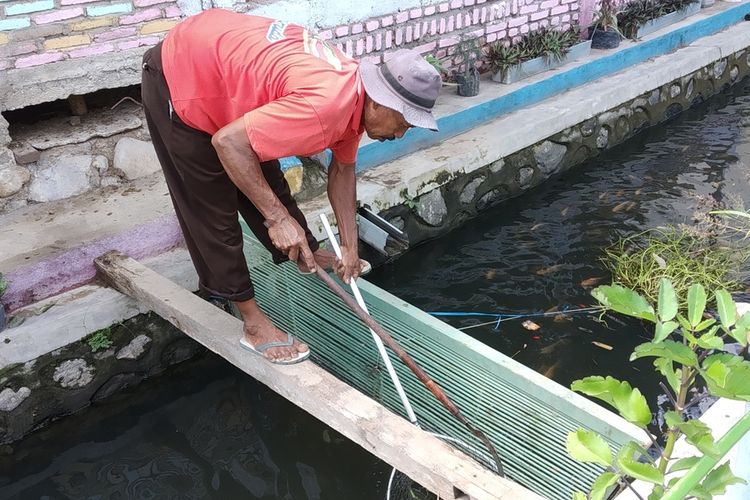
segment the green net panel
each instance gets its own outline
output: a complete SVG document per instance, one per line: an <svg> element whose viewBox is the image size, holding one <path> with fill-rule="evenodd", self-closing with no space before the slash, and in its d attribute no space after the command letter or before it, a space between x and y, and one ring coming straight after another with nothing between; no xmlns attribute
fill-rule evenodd
<svg viewBox="0 0 750 500"><path fill-rule="evenodd" d="M513 480L543 496L554 499L570 499L574 490L587 491L602 468L579 463L566 456L565 441L568 433L580 427L594 430L605 436L615 449L632 439L642 441L643 435L622 419L515 361L360 278L358 282L371 314L445 391L473 424L488 435L502 458L506 474ZM301 275L293 264L274 265L265 249L246 230L245 251L259 304L280 328L293 334L311 346L313 362L405 418L405 412L380 358L370 332L336 296L315 275ZM392 361L423 428L460 440L472 448L483 450L482 444L445 410L396 356L392 354ZM477 459L486 461L486 455L474 454Z"/></svg>

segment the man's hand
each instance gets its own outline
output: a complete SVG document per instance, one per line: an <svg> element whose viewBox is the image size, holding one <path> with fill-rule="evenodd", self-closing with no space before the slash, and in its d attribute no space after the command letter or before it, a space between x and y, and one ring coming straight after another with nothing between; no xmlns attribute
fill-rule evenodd
<svg viewBox="0 0 750 500"><path fill-rule="evenodd" d="M351 279L355 279L359 276L361 269L361 262L358 255L358 250L356 246L351 247L343 246L341 247L342 259L336 259L334 266L334 270L339 278L343 280L346 284L349 284Z"/></svg>
<svg viewBox="0 0 750 500"><path fill-rule="evenodd" d="M268 233L271 240L275 247L287 255L292 262L296 262L301 261L311 272L315 272L316 268L316 264L313 253L310 248L303 229L295 219L290 216L282 218L275 222L268 222Z"/></svg>

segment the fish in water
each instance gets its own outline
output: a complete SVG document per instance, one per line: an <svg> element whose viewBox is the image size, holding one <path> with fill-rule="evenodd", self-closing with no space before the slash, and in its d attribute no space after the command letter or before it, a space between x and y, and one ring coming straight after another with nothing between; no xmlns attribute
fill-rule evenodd
<svg viewBox="0 0 750 500"><path fill-rule="evenodd" d="M563 209L560 212L562 216L566 216L570 208L571 207L567 207Z"/></svg>
<svg viewBox="0 0 750 500"><path fill-rule="evenodd" d="M613 347L607 344L596 341L592 341L592 344L603 349L608 350L613 350Z"/></svg>
<svg viewBox="0 0 750 500"><path fill-rule="evenodd" d="M560 264L556 264L556 265L545 267L539 269L534 273L540 276L545 276L556 273L563 269L564 265Z"/></svg>
<svg viewBox="0 0 750 500"><path fill-rule="evenodd" d="M485 273L485 277L487 280L491 280L495 277L496 271L495 269L488 269Z"/></svg>
<svg viewBox="0 0 750 500"><path fill-rule="evenodd" d="M568 345L572 340L568 337L563 337L555 342L540 349L539 352L542 355L547 356L551 355L560 348Z"/></svg>
<svg viewBox="0 0 750 500"><path fill-rule="evenodd" d="M615 206L612 210L614 213L618 213L624 211L628 211L635 207L636 203L632 201L624 201Z"/></svg>
<svg viewBox="0 0 750 500"><path fill-rule="evenodd" d="M559 360L552 365L548 367L542 372L544 376L550 379L553 379L561 363Z"/></svg>
<svg viewBox="0 0 750 500"><path fill-rule="evenodd" d="M591 277L581 281L580 285L584 288L592 288L598 285L606 279L603 277Z"/></svg>
<svg viewBox="0 0 750 500"><path fill-rule="evenodd" d="M560 313L562 314L558 314L553 317L553 321L557 323L566 322L572 321L573 319L570 315L564 314Z"/></svg>
<svg viewBox="0 0 750 500"><path fill-rule="evenodd" d="M530 320L527 320L522 323L522 326L526 329L530 331L535 331L540 329L540 326L536 323Z"/></svg>
<svg viewBox="0 0 750 500"><path fill-rule="evenodd" d="M531 227L531 231L534 231L542 227L547 225L549 223L538 223Z"/></svg>

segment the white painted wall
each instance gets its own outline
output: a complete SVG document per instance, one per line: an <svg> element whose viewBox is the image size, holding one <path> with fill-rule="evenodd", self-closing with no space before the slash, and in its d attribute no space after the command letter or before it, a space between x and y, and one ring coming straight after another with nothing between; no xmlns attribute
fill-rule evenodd
<svg viewBox="0 0 750 500"><path fill-rule="evenodd" d="M246 12L292 22L310 27L326 28L366 19L371 17L393 13L417 7L440 3L445 0L308 0L279 0L270 4L249 8ZM227 0L217 0L221 2Z"/></svg>

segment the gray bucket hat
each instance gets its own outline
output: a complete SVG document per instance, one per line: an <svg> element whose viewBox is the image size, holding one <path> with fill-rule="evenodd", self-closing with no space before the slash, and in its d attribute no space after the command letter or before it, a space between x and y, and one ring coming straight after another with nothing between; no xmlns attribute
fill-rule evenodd
<svg viewBox="0 0 750 500"><path fill-rule="evenodd" d="M418 52L407 49L402 49L395 52L389 60L379 66L367 61L360 62L360 73L366 91L370 98L379 104L402 113L407 122L416 127L438 130L437 122L432 114L432 109L438 96L442 84L440 76L436 69L425 60Z"/></svg>

